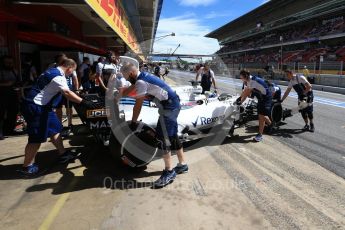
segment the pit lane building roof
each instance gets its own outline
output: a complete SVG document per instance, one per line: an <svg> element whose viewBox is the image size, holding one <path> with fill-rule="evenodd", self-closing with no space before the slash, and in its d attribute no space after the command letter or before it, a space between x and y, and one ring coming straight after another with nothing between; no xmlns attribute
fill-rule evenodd
<svg viewBox="0 0 345 230"><path fill-rule="evenodd" d="M31 13L31 18L33 18L36 24L43 24L43 22L35 21L35 13L39 7L40 11L52 11L52 23L56 23L59 31L37 31L37 28L31 32L53 32L71 39L76 39L85 44L85 48L90 40L99 41L103 42L91 42L88 52L99 48L104 50L107 49L116 49L121 50L121 53L128 51L139 54L145 50L149 50L152 47L160 16L163 0L100 0L98 1L92 0L24 0L1 0L14 12L18 12L18 17L24 13L23 18L25 18L25 12ZM75 17L81 24L81 28L73 26L66 25L60 25L59 20L54 19L54 9L59 8L72 15L71 20L73 22ZM140 47L140 42L144 40L151 40L147 47ZM74 37L74 31L67 32L63 30L79 30L82 32ZM25 33L22 33L20 38L25 40ZM73 45L73 42L68 43ZM35 11L30 10L35 9Z"/></svg>

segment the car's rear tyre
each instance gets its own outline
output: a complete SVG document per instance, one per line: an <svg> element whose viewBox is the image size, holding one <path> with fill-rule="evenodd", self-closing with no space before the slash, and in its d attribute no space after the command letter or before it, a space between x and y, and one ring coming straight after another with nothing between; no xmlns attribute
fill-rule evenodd
<svg viewBox="0 0 345 230"><path fill-rule="evenodd" d="M140 129L140 131L136 131L132 132L125 136L125 137L121 145L113 133L111 136L109 146L111 155L116 161L121 162L126 165L133 168L140 168L145 166L151 162L156 156L158 152L158 148L159 142L155 137L155 131L148 126L144 124Z"/></svg>
<svg viewBox="0 0 345 230"><path fill-rule="evenodd" d="M276 123L274 124L278 124L282 121L283 117L283 109L281 103L274 103L271 110L271 117L270 117L272 122Z"/></svg>

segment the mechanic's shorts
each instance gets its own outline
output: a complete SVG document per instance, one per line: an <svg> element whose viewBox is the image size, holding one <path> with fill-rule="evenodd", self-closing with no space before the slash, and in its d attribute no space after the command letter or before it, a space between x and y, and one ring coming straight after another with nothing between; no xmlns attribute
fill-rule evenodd
<svg viewBox="0 0 345 230"><path fill-rule="evenodd" d="M30 143L42 143L46 142L47 138L61 132L63 127L61 123L57 117L55 112L50 108L42 106L37 105L31 102L24 102L22 108L24 117L27 123L27 131L29 136L28 141Z"/></svg>
<svg viewBox="0 0 345 230"><path fill-rule="evenodd" d="M65 108L72 108L72 104L73 104L70 100L68 103L68 100L64 97L62 97L60 103L55 107L58 108L63 108L61 107L65 106Z"/></svg>
<svg viewBox="0 0 345 230"><path fill-rule="evenodd" d="M257 110L259 115L270 116L271 112L272 104L272 98L270 97L264 97L263 99L259 100L257 106Z"/></svg>
<svg viewBox="0 0 345 230"><path fill-rule="evenodd" d="M303 114L302 115L306 113L312 113L313 111L313 100L314 98L313 91L309 91L311 92L308 92L306 100L306 102L310 104L309 106L304 109L303 109L299 111ZM299 96L299 101L304 100L306 98L300 97ZM297 103L299 104L301 102Z"/></svg>
<svg viewBox="0 0 345 230"><path fill-rule="evenodd" d="M164 112L161 112L157 124L156 132L158 137L162 137L167 136L171 137L172 136L176 136L178 131L177 117L178 117L180 110L180 108L176 108L178 109L170 110L164 110Z"/></svg>

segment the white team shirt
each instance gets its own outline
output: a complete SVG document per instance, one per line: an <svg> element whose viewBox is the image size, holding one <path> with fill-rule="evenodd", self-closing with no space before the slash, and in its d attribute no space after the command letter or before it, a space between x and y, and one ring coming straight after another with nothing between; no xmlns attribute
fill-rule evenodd
<svg viewBox="0 0 345 230"><path fill-rule="evenodd" d="M158 86L147 82L142 80L137 80L135 84L136 92L137 92L137 96L141 97L139 96L151 95L158 99L159 101L163 101L168 99L168 92L162 88ZM140 73L138 70L138 75L139 77Z"/></svg>
<svg viewBox="0 0 345 230"><path fill-rule="evenodd" d="M293 88L293 86L299 84L303 84L303 85L309 82L307 80L303 75L294 75L292 79L289 81L288 88L289 89ZM311 89L310 90L311 92Z"/></svg>
<svg viewBox="0 0 345 230"><path fill-rule="evenodd" d="M208 76L208 71L205 71L204 67L202 67L198 70L197 75L199 76L203 76L201 75L207 74ZM214 71L213 71L210 69L209 69L211 77L211 79L215 79Z"/></svg>
<svg viewBox="0 0 345 230"><path fill-rule="evenodd" d="M59 67L56 68L60 71L60 74L62 75L57 76L48 84L41 90L41 92L36 95L33 100L35 104L40 105L47 105L49 102L55 95L63 90L69 90L69 87L68 87L66 78L63 70Z"/></svg>
<svg viewBox="0 0 345 230"><path fill-rule="evenodd" d="M118 69L116 65L112 63L102 62L100 63L98 63L96 67L96 73L101 74L102 74L102 70L109 69L113 69L115 74L118 72Z"/></svg>
<svg viewBox="0 0 345 230"><path fill-rule="evenodd" d="M262 95L266 95L266 91L265 87L258 83L257 81L253 80L250 78L251 80L248 82L247 87L250 89L255 89L259 91Z"/></svg>

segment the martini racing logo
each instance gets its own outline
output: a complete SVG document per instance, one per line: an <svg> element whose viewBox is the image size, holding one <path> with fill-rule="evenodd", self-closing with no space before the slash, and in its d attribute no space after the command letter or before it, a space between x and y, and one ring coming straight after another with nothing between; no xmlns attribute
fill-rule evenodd
<svg viewBox="0 0 345 230"><path fill-rule="evenodd" d="M198 116L196 120L194 121L196 122L192 122L192 124L195 128L198 125L202 126L207 125L209 125L225 119L225 115L221 115L221 116L209 118L203 117Z"/></svg>
<svg viewBox="0 0 345 230"><path fill-rule="evenodd" d="M106 109L97 109L95 110L87 110L87 115L86 113L87 118L94 118L107 117L107 113Z"/></svg>

